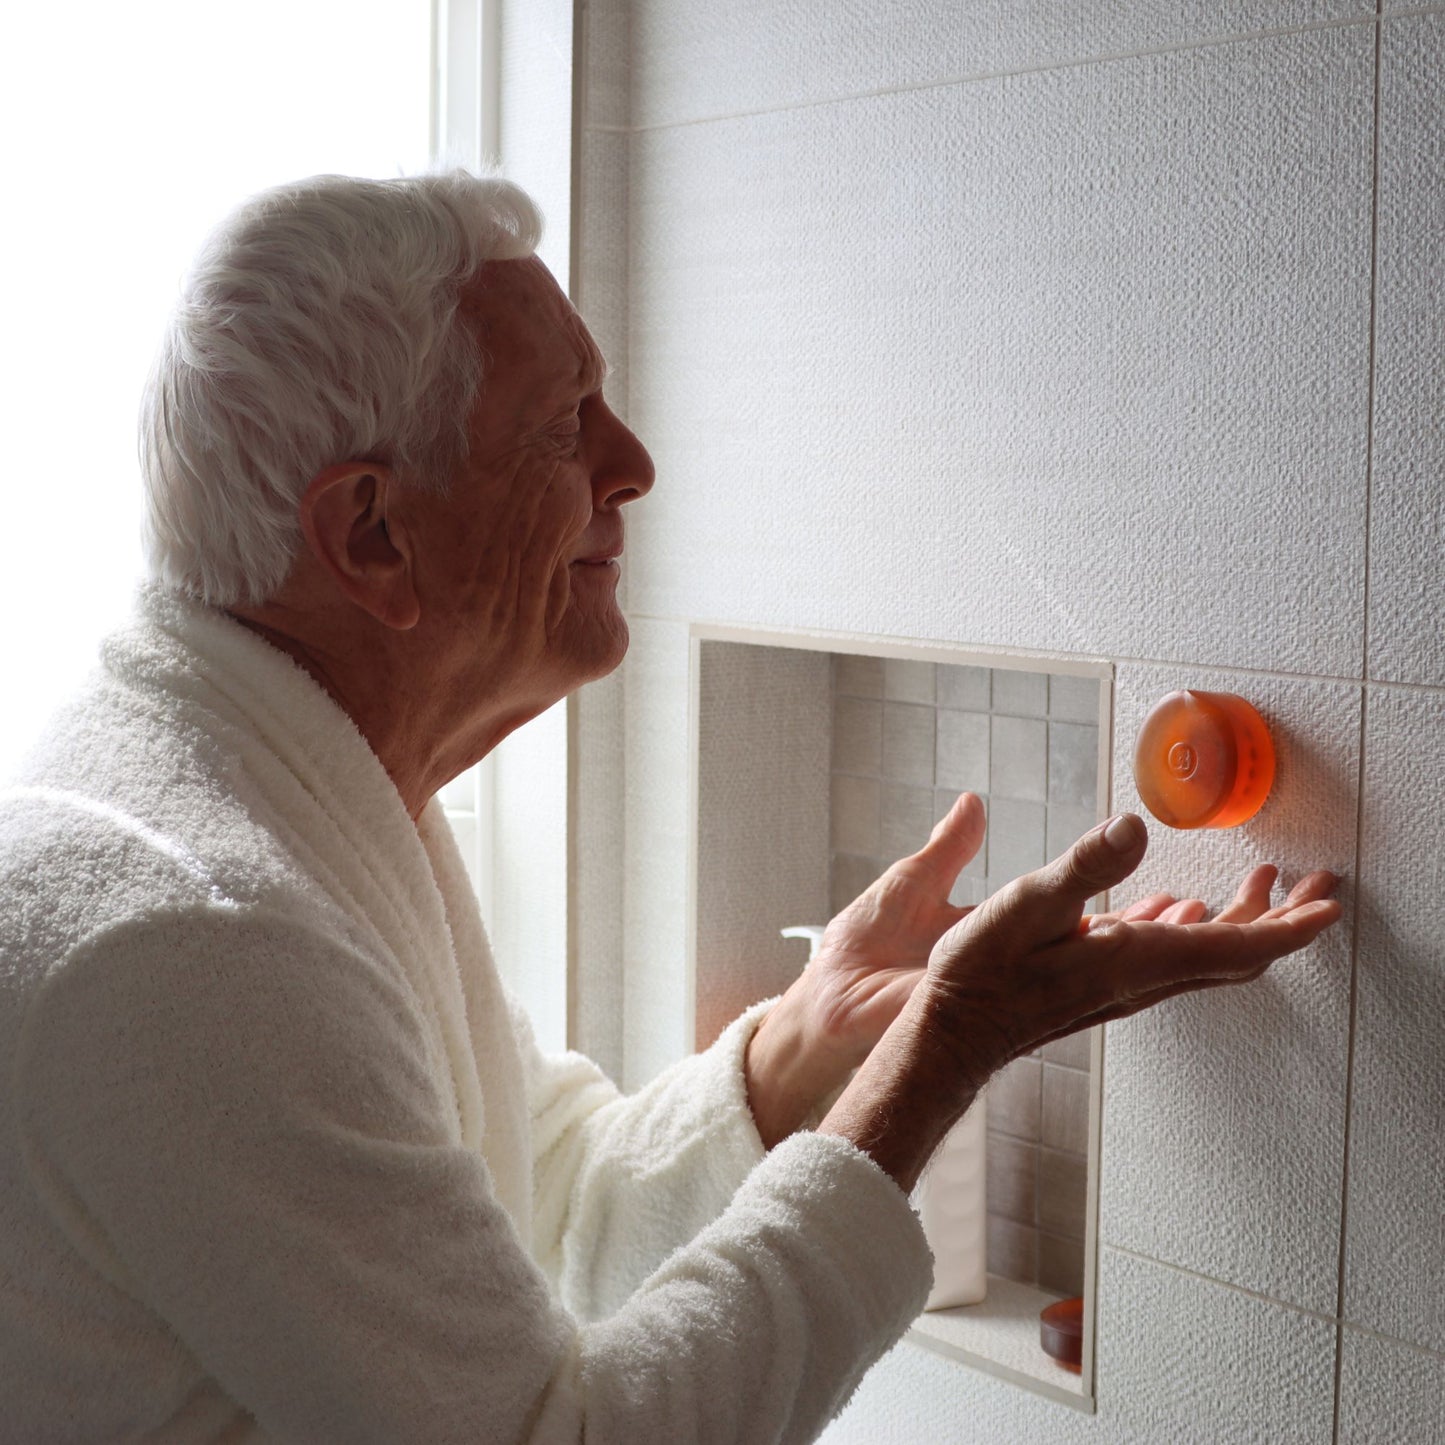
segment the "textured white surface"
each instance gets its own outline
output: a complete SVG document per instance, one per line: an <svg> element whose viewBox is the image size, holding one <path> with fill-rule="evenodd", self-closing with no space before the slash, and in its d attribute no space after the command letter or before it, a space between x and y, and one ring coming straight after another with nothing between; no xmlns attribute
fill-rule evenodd
<svg viewBox="0 0 1445 1445"><path fill-rule="evenodd" d="M526 1009L542 1048L552 1052L567 1048L568 958L568 749L566 703L559 703L508 737L494 752L494 917L487 921L497 966L506 987Z"/></svg>
<svg viewBox="0 0 1445 1445"><path fill-rule="evenodd" d="M585 127L624 127L629 123L630 111L629 84L630 80L630 0L585 0L577 8L583 24L583 53L585 57L585 78L582 116Z"/></svg>
<svg viewBox="0 0 1445 1445"><path fill-rule="evenodd" d="M1106 0L991 0L956 6L909 0L876 6L839 5L825 0L746 0L720 8L695 0L640 0L634 7L635 74L634 122L652 126L907 86L936 84L965 76L1079 61L1091 57L1202 42L1229 36L1374 13L1362 0L1168 0L1161 3L1122 5Z"/></svg>
<svg viewBox="0 0 1445 1445"><path fill-rule="evenodd" d="M1321 1320L1149 1261L1105 1249L1100 1259L1100 1328L1096 1416L1087 1416L932 1356L905 1341L867 1377L845 1414L821 1437L829 1445L877 1445L888 1442L925 1442L929 1445L996 1445L1003 1441L1054 1442L1065 1445L1236 1445L1236 1441L1275 1445L1330 1445L1333 1402L1334 1327Z"/></svg>
<svg viewBox="0 0 1445 1445"><path fill-rule="evenodd" d="M1445 1354L1428 1352L1362 1333L1346 1326L1343 1330L1338 1445L1445 1445Z"/></svg>
<svg viewBox="0 0 1445 1445"><path fill-rule="evenodd" d="M634 143L631 340L646 354L633 417L659 460L659 486L642 510L638 606L672 617L708 617L1353 676L1361 657L1373 26L840 104L638 137ZM1133 1245L1333 1311L1342 1162L1345 956L1331 945L1243 992L1226 991L1110 1031L1104 1209ZM1125 1260L1175 1307L1206 1302L1206 1336L1137 1335L1130 1276L1105 1320L1099 1418L1091 1422L908 1346L873 1371L835 1441L1329 1441L1330 1326L1164 1267ZM1370 633L1371 675L1445 681L1438 627L1440 446L1439 117L1427 84L1441 73L1440 6L1385 23L1377 397ZM635 8L636 116L658 102L745 110L756 93L836 95L863 72L924 84L948 59L940 28L993 25L999 66L1048 63L1105 43L1071 38L1128 26L1126 50L1370 11L1358 3L1217 5L979 4L961 19L908 3L867 12L790 3L707 9L694 0L642 0ZM1401 997L1441 1014L1419 962L1371 987L1369 937L1395 944L1439 847L1428 816L1440 794L1437 726L1400 703L1394 759L1419 746L1416 811L1367 872L1353 1162L1381 1182L1351 1184L1349 1259L1380 1267L1346 1303L1411 1325L1423 1250L1444 1254L1418 1174L1437 1165L1408 1094L1412 1069L1433 1089L1432 1054L1393 1057ZM1139 887L1166 882L1222 902L1250 861L1352 868L1355 752L1337 687L1215 676L1246 695L1283 688L1295 700L1281 792L1256 822L1232 834L1155 836ZM1340 1440L1405 1441L1438 1403L1437 1358L1345 1332ZM666 967L680 968L681 948L631 974L628 1010L646 1056L648 1017L671 1029ZM677 864L666 836L679 799L659 792L628 812L630 856ZM1093 818L1049 808L1050 853ZM859 660L853 693L882 696L882 668ZM1058 695L1051 717L1093 722L1087 702ZM1116 800L1135 805L1125 751L1116 748ZM1211 677L1193 667L1156 673L1163 690ZM664 928L679 911L664 882L650 889ZM1373 1224L1369 1189L1403 1193ZM1122 1255L1103 1251L1106 1295Z"/></svg>
<svg viewBox="0 0 1445 1445"><path fill-rule="evenodd" d="M704 1048L749 1005L784 991L802 970L807 951L778 935L783 927L827 923L829 898L829 733L831 718L830 662L825 653L704 641L700 648L699 679L696 922L696 1043Z"/></svg>
<svg viewBox="0 0 1445 1445"><path fill-rule="evenodd" d="M607 360L609 369L605 390L611 408L625 420L627 415L628 387L627 346L627 268L628 138L616 132L587 130L580 134L579 197L579 249L573 299Z"/></svg>
<svg viewBox="0 0 1445 1445"><path fill-rule="evenodd" d="M631 417L657 458L660 482L639 513L632 605L649 613L1132 656L1179 657L1267 668L1356 673L1361 651L1373 43L1370 27L1347 27L641 134L634 141L631 180Z"/></svg>
<svg viewBox="0 0 1445 1445"><path fill-rule="evenodd" d="M503 170L540 204L547 228L538 252L564 290L569 290L570 236L572 192L572 74L573 0L527 0L503 5L499 30L499 138Z"/></svg>
<svg viewBox="0 0 1445 1445"><path fill-rule="evenodd" d="M616 673L581 690L569 700L571 748L569 773L572 787L571 846L569 853L573 903L571 976L574 1006L568 1021L572 1045L598 1063L615 1079L623 1077L623 1002L625 994L622 868L625 860L625 696L621 674Z"/></svg>
<svg viewBox="0 0 1445 1445"><path fill-rule="evenodd" d="M1445 71L1445 13L1389 21L1383 25L1374 462L1371 501L1370 676L1445 685L1445 628L1442 624L1442 599L1445 595L1445 336L1445 269L1440 242L1445 232L1445 105L1441 105Z"/></svg>
<svg viewBox="0 0 1445 1445"><path fill-rule="evenodd" d="M992 719L990 755L990 794L993 799L1011 799L1043 802L1047 795L1048 755L1048 727L1041 718L1003 717L996 713Z"/></svg>
<svg viewBox="0 0 1445 1445"><path fill-rule="evenodd" d="M1350 927L1348 918L1316 943L1249 985L1185 996L1107 1028L1100 1229L1104 1240L1327 1314L1336 1308L1348 1037ZM1345 878L1340 897L1352 902L1361 703L1358 687L1184 669L1120 666L1115 691L1115 808L1145 812L1132 785L1131 747L1146 710L1161 696L1182 686L1240 693L1259 708L1271 728L1278 759L1275 791L1255 820L1235 830L1178 832L1151 821L1149 851L1138 873L1112 897L1116 906L1159 889L1203 899L1214 909L1228 902L1245 871L1260 862L1279 864L1286 887L1315 866L1332 868Z"/></svg>
<svg viewBox="0 0 1445 1445"><path fill-rule="evenodd" d="M969 1356L981 1357L992 1366L1001 1366L1020 1375L1041 1381L1052 1388L1083 1396L1082 1378L1061 1368L1039 1348L1039 1314L1060 1296L1014 1280L990 1275L987 1280L987 1299L974 1307L923 1313L910 1331L910 1341L970 1364Z"/></svg>
<svg viewBox="0 0 1445 1445"><path fill-rule="evenodd" d="M636 618L631 620L632 641L623 676L626 724L625 787L624 941L627 973L624 1018L624 1073L627 1088L637 1088L692 1048L691 996L686 972L689 815L689 633L684 624Z"/></svg>
<svg viewBox="0 0 1445 1445"><path fill-rule="evenodd" d="M1368 696L1363 850L1345 1268L1345 1319L1438 1350L1441 1345L1441 1312L1445 1294L1445 1043L1445 849L1442 845L1441 757L1445 755L1445 694L1372 690Z"/></svg>

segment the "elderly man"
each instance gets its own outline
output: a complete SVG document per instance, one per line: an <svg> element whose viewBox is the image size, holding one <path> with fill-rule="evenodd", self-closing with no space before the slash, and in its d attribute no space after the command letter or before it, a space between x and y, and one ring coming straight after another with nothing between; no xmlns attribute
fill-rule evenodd
<svg viewBox="0 0 1445 1445"><path fill-rule="evenodd" d="M189 280L149 387L143 422L150 584L83 694L61 715L0 806L0 1035L6 1068L0 1165L0 1436L13 1441L803 1441L814 1437L924 1302L931 1265L907 1195L932 1150L992 1071L1044 1041L1189 989L1251 978L1336 919L1329 875L1313 874L1271 910L1272 869L1256 870L1220 920L1165 896L1084 927L1084 900L1130 874L1146 847L1139 820L1122 815L970 913L947 904L951 882L982 841L982 807L971 796L829 927L820 956L780 1001L750 1010L713 1046L627 1099L581 1057L543 1058L501 991L462 867L432 795L517 726L623 658L628 634L615 599L625 506L653 485L649 456L603 400L604 365L586 328L534 254L538 216L515 187L459 174L380 183L321 177L252 200L213 237Z"/></svg>

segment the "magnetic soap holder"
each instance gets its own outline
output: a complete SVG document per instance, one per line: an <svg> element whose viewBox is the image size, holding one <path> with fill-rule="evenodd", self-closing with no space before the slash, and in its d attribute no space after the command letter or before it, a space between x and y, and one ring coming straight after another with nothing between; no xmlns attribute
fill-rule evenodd
<svg viewBox="0 0 1445 1445"><path fill-rule="evenodd" d="M1134 757L1135 781L1142 801L1159 821L1176 829L1232 828L1250 819L1266 801L1275 776L1275 752L1268 728L1255 707L1234 694L1186 690L1168 694L1150 711L1139 732Z"/></svg>

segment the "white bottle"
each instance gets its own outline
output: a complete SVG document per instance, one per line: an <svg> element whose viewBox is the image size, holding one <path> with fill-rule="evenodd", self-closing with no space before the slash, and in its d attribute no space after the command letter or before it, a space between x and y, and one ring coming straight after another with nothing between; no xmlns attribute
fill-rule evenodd
<svg viewBox="0 0 1445 1445"><path fill-rule="evenodd" d="M945 1137L916 1187L912 1198L934 1258L934 1284L924 1307L929 1311L979 1303L986 1297L986 1157L985 1102L981 1094L966 1114Z"/></svg>

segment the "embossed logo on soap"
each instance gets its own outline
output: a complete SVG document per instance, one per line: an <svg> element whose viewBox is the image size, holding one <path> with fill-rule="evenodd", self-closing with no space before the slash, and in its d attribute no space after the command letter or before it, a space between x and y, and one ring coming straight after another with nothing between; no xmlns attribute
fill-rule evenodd
<svg viewBox="0 0 1445 1445"><path fill-rule="evenodd" d="M1198 761L1196 750L1191 744L1181 741L1173 745L1168 753L1167 764L1170 772L1177 779L1186 780L1194 774Z"/></svg>

